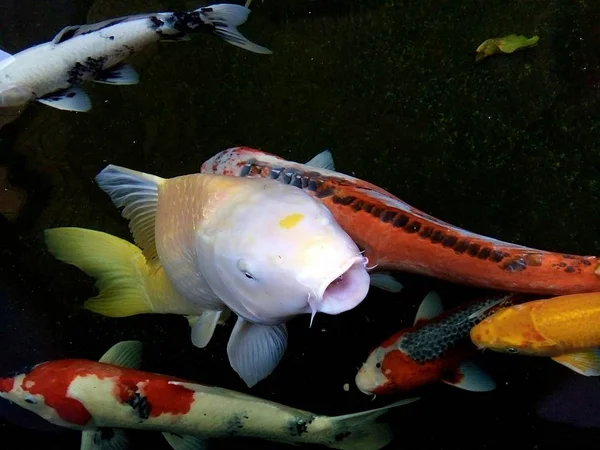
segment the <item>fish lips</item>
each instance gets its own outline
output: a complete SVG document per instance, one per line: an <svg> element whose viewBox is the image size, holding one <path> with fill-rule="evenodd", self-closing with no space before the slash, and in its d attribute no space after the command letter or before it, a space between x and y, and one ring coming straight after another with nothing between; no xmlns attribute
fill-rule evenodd
<svg viewBox="0 0 600 450"><path fill-rule="evenodd" d="M368 293L370 285L370 278L365 266L363 257L359 256L352 259L339 271L333 276L323 283L318 292L317 298L321 299L318 303L318 311L326 314L335 315L353 309L363 301Z"/></svg>

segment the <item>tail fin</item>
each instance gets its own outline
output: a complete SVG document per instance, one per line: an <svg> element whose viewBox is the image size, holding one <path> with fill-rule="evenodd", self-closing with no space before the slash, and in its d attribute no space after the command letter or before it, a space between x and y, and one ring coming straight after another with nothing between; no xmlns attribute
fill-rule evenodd
<svg viewBox="0 0 600 450"><path fill-rule="evenodd" d="M45 230L45 240L49 251L58 259L64 262L75 266L96 280L96 286L99 291L99 295L85 302L84 308L102 315L110 317L123 317L154 312L146 288L146 281L149 271L149 267L141 249L134 245L117 237L97 231L79 228L55 228Z"/></svg>
<svg viewBox="0 0 600 450"><path fill-rule="evenodd" d="M247 20L250 10L244 6L232 4L216 4L194 10L200 15L203 22L214 27L213 33L231 44L259 54L271 54L272 51L250 41L237 30L237 26L241 25Z"/></svg>
<svg viewBox="0 0 600 450"><path fill-rule="evenodd" d="M420 398L412 398L400 401L381 408L365 411L358 413L327 418L331 423L331 427L326 427L319 433L327 433L319 442L327 447L344 450L378 450L389 444L393 438L393 433L389 425L385 423L380 423L375 420L393 408L415 402Z"/></svg>

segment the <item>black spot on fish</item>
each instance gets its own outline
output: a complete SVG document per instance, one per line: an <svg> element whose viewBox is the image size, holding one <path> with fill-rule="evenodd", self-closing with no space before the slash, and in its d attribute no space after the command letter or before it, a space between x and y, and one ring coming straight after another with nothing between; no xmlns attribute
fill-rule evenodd
<svg viewBox="0 0 600 450"><path fill-rule="evenodd" d="M164 24L164 22L157 17L155 16L151 16L150 19L153 28L157 29L163 26Z"/></svg>
<svg viewBox="0 0 600 450"><path fill-rule="evenodd" d="M150 414L151 409L151 405L149 403L147 398L143 396L139 393L135 393L135 395L130 398L126 403L131 406L141 419L148 419Z"/></svg>
<svg viewBox="0 0 600 450"><path fill-rule="evenodd" d="M292 179L290 184L293 186L300 188L302 188L302 179L300 174L295 174L295 175Z"/></svg>
<svg viewBox="0 0 600 450"><path fill-rule="evenodd" d="M591 262L590 261L586 259L582 259L581 262L583 264L586 266L590 266L591 264Z"/></svg>
<svg viewBox="0 0 600 450"><path fill-rule="evenodd" d="M389 211L389 210L383 212L380 217L380 220L385 223L389 223L392 222L398 213L394 211Z"/></svg>
<svg viewBox="0 0 600 450"><path fill-rule="evenodd" d="M521 259L515 259L517 260L510 261L506 263L502 266L503 269L509 272L519 272L525 270L527 266L525 260Z"/></svg>
<svg viewBox="0 0 600 450"><path fill-rule="evenodd" d="M289 428L290 435L295 436L300 436L307 431L308 427L312 422L315 418L311 418L307 420L299 417L295 417L293 421L290 423Z"/></svg>
<svg viewBox="0 0 600 450"><path fill-rule="evenodd" d="M421 225L420 223L415 221L406 226L404 229L406 232L411 234L419 231L421 227Z"/></svg>
<svg viewBox="0 0 600 450"><path fill-rule="evenodd" d="M282 169L278 168L274 168L270 170L269 174L271 179L276 179L280 176Z"/></svg>
<svg viewBox="0 0 600 450"><path fill-rule="evenodd" d="M358 200L352 205L352 209L355 211L357 211L361 210L364 204L364 201L360 200Z"/></svg>
<svg viewBox="0 0 600 450"><path fill-rule="evenodd" d="M251 164L246 164L241 168L240 175L242 177L246 177L250 172L252 167Z"/></svg>
<svg viewBox="0 0 600 450"><path fill-rule="evenodd" d="M439 243L443 241L445 237L444 233L438 230L434 231L431 237L431 242L434 243Z"/></svg>
<svg viewBox="0 0 600 450"><path fill-rule="evenodd" d="M486 247L482 248L477 256L480 259L484 260L488 258L491 252L491 249L490 249Z"/></svg>
<svg viewBox="0 0 600 450"><path fill-rule="evenodd" d="M568 273L572 273L575 272L576 269L572 266L569 266L564 269L564 272Z"/></svg>
<svg viewBox="0 0 600 450"><path fill-rule="evenodd" d="M467 252L470 256L476 256L478 253L481 247L479 244L471 243L473 244L470 244L468 249Z"/></svg>
<svg viewBox="0 0 600 450"><path fill-rule="evenodd" d="M442 244L442 246L447 247L453 247L456 243L458 239L454 236L447 236L443 239Z"/></svg>
<svg viewBox="0 0 600 450"><path fill-rule="evenodd" d="M113 36L109 36L108 38L109 40L113 40L116 38Z"/></svg>
<svg viewBox="0 0 600 450"><path fill-rule="evenodd" d="M491 252L491 257L490 259L495 262L499 262L503 260L505 256L502 252L495 250Z"/></svg>
<svg viewBox="0 0 600 450"><path fill-rule="evenodd" d="M367 204L364 204L362 208L363 210L364 211L370 214L374 207L374 205L366 203Z"/></svg>
<svg viewBox="0 0 600 450"><path fill-rule="evenodd" d="M226 433L229 435L235 435L239 434L241 429L243 429L243 425L241 417L237 415L233 415L227 422L226 427Z"/></svg>
<svg viewBox="0 0 600 450"><path fill-rule="evenodd" d="M467 249L469 245L468 241L462 240L458 242L453 248L455 252L460 254L465 252Z"/></svg>
<svg viewBox="0 0 600 450"><path fill-rule="evenodd" d="M335 441L337 442L341 442L352 434L350 431L346 431L335 435Z"/></svg>
<svg viewBox="0 0 600 450"><path fill-rule="evenodd" d="M190 12L176 13L173 14L173 21L170 25L177 30L185 33L194 31L197 32L210 32L215 33L218 31L216 27L220 27L227 28L227 24L223 22L213 21L208 22L203 20L201 16L204 16L208 13L213 12L206 9L201 9L200 12L194 11Z"/></svg>
<svg viewBox="0 0 600 450"><path fill-rule="evenodd" d="M325 188L323 188L318 190L316 193L317 198L323 198L331 196L335 193L334 192L333 188L329 187Z"/></svg>
<svg viewBox="0 0 600 450"><path fill-rule="evenodd" d="M424 227L419 234L422 237L427 239L431 236L433 232L433 228L429 227Z"/></svg>
<svg viewBox="0 0 600 450"><path fill-rule="evenodd" d="M67 73L67 82L72 85L78 85L86 78L94 78L98 74L102 72L104 63L107 61L108 57L101 57L97 58L87 57L83 63L77 62Z"/></svg>
<svg viewBox="0 0 600 450"><path fill-rule="evenodd" d="M407 224L409 219L408 216L407 216L403 214L399 214L393 222L393 226L397 228L402 228Z"/></svg>
<svg viewBox="0 0 600 450"><path fill-rule="evenodd" d="M343 197L335 196L333 198L333 202L337 204L340 204L345 206L349 205L356 200L356 197L350 196Z"/></svg>

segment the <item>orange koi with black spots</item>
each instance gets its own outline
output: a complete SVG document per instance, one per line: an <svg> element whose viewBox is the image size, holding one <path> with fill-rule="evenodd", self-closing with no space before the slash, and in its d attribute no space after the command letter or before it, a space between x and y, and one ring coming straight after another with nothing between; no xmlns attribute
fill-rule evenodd
<svg viewBox="0 0 600 450"><path fill-rule="evenodd" d="M392 270L412 272L443 279L452 282L499 290L547 295L556 295L600 291L600 262L598 257L572 255L535 249L502 241L471 232L442 221L413 207L381 188L365 181L334 171L334 164L329 151L322 152L306 164L297 163L253 148L237 147L220 152L202 164L201 172L237 176L270 178L301 188L325 204L342 227L364 251L370 265L378 270Z"/></svg>

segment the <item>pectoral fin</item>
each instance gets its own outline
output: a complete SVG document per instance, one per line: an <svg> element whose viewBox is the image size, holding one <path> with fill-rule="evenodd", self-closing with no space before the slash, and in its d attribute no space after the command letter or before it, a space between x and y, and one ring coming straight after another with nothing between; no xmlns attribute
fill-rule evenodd
<svg viewBox="0 0 600 450"><path fill-rule="evenodd" d="M451 377L447 377L441 380L442 382L468 391L481 392L490 391L496 389L496 384L492 378L474 363L470 361L466 361L460 365Z"/></svg>
<svg viewBox="0 0 600 450"><path fill-rule="evenodd" d="M78 87L71 87L71 88L60 90L46 95L37 99L38 102L57 109L62 110L78 112L88 112L92 107L92 103L90 98L84 90Z"/></svg>
<svg viewBox="0 0 600 450"><path fill-rule="evenodd" d="M285 324L273 326L263 325L247 322L239 317L231 334L227 348L229 360L232 367L250 388L266 377L274 370L282 358L287 346L287 330Z"/></svg>
<svg viewBox="0 0 600 450"><path fill-rule="evenodd" d="M128 438L123 430L111 428L101 428L93 430L86 430L82 431L82 436L80 450L126 450L128 447Z"/></svg>
<svg viewBox="0 0 600 450"><path fill-rule="evenodd" d="M600 376L600 349L597 348L586 351L557 356L552 358L556 362L565 366L579 374L586 376Z"/></svg>
<svg viewBox="0 0 600 450"><path fill-rule="evenodd" d="M403 288L403 285L399 282L388 272L379 272L375 273L370 273L370 284L378 288L389 292L396 293L400 292Z"/></svg>
<svg viewBox="0 0 600 450"><path fill-rule="evenodd" d="M139 370L141 368L142 356L142 350L143 346L140 341L122 341L111 347L99 360L99 362L117 366Z"/></svg>
<svg viewBox="0 0 600 450"><path fill-rule="evenodd" d="M188 321L191 327L191 338L193 345L199 348L203 348L207 346L211 339L217 326L221 320L221 316L224 311L207 311L198 316L188 316Z"/></svg>
<svg viewBox="0 0 600 450"><path fill-rule="evenodd" d="M139 83L139 76L135 69L131 65L124 63L120 63L110 68L99 73L93 80L98 83L117 85L134 85Z"/></svg>
<svg viewBox="0 0 600 450"><path fill-rule="evenodd" d="M425 297L422 301L415 317L414 326L422 322L426 322L435 318L442 314L444 310L441 300L439 296L435 291L430 291Z"/></svg>
<svg viewBox="0 0 600 450"><path fill-rule="evenodd" d="M184 436L172 433L164 432L163 431L163 435L171 447L175 450L203 450L208 448L205 440L198 438L194 436Z"/></svg>

